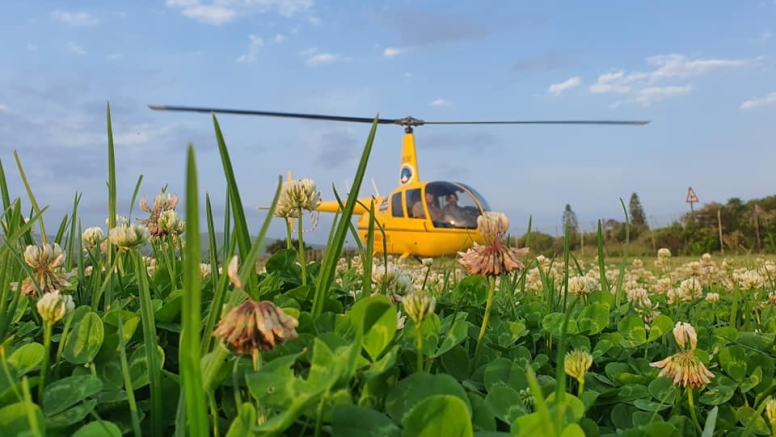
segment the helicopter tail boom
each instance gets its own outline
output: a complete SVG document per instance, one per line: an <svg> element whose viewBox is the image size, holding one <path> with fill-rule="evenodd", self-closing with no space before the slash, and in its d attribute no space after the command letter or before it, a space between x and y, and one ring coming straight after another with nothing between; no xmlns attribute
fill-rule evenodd
<svg viewBox="0 0 776 437"><path fill-rule="evenodd" d="M317 211L331 213L341 213L342 209L339 202L335 199L330 201L322 201L315 210ZM364 214L369 212L369 204L373 201L373 197L361 197L363 198L358 198L354 206L353 215L359 215ZM344 206L347 200L343 199L342 201Z"/></svg>

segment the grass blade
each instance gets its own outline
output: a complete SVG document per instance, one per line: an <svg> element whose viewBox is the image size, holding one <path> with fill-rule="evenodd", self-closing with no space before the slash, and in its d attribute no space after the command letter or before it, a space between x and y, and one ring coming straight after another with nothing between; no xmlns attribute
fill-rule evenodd
<svg viewBox="0 0 776 437"><path fill-rule="evenodd" d="M235 177L232 165L221 129L214 113L213 120L217 141L227 182L228 192L234 214L235 230L238 239L237 241L239 252L242 258L245 258L251 249L250 235L245 217L244 209Z"/></svg>
<svg viewBox="0 0 776 437"><path fill-rule="evenodd" d="M16 160L18 169L24 185L34 210L38 215L41 215L41 211L31 189L30 185L25 173L18 154L17 151L14 151L14 156ZM43 220L40 220L40 226L41 236L43 244L47 244L47 237Z"/></svg>
<svg viewBox="0 0 776 437"><path fill-rule="evenodd" d="M334 278L337 262L343 246L348 230L348 226L350 222L365 173L374 140L379 118L379 113L374 119L370 133L368 138L353 182L351 191L341 217L337 225L337 229L331 246L327 247L327 252L318 279L313 304L312 316L315 318L321 314L323 309L324 303L328 295L329 287Z"/></svg>
<svg viewBox="0 0 776 437"><path fill-rule="evenodd" d="M132 217L133 209L136 204L137 197L140 189L143 178L143 175L140 175L137 182L135 187L130 205L128 216L128 220L131 222Z"/></svg>
<svg viewBox="0 0 776 437"><path fill-rule="evenodd" d="M2 163L2 160L0 160L0 194L2 198L2 203L4 211L9 209L11 205L10 197L8 188L7 181Z"/></svg>
<svg viewBox="0 0 776 437"><path fill-rule="evenodd" d="M67 241L66 258L66 265L68 269L72 269L73 265L74 250L76 245L76 240L80 240L80 233L76 233L76 229L78 222L77 209L82 195L78 192L75 197L71 217L69 237Z"/></svg>
<svg viewBox="0 0 776 437"><path fill-rule="evenodd" d="M164 435L163 398L163 389L161 385L161 364L158 360L158 345L153 304L151 300L147 269L141 253L137 251L129 252L135 260L135 273L140 299L140 309L143 332L143 337L150 383L151 435Z"/></svg>
<svg viewBox="0 0 776 437"><path fill-rule="evenodd" d="M202 333L201 352L204 356L209 350L212 343L211 334L220 315L220 311L225 300L226 286L225 282L222 287L220 280L221 275L218 272L218 252L217 243L215 237L214 222L209 194L206 194L206 202L207 222L209 241L209 252L211 268L211 282L213 285L214 293L204 331Z"/></svg>
<svg viewBox="0 0 776 437"><path fill-rule="evenodd" d="M183 270L183 279L184 291L182 299L182 320L181 345L179 352L181 378L185 395L186 411L190 424L188 436L208 436L208 428L207 411L205 403L205 393L202 382L200 346L201 293L200 266L200 246L198 196L198 186L196 164L193 146L190 144L188 152L186 184L186 219L185 226L186 240Z"/></svg>
<svg viewBox="0 0 776 437"><path fill-rule="evenodd" d="M108 152L108 217L107 232L116 227L117 223L117 190L116 175L115 150L113 138L111 113L109 101L108 103L106 116L107 124ZM109 311L112 298L112 292L114 285L114 279L111 274L105 294L105 311ZM117 256L115 247L111 244L107 244L107 264L113 267L113 259ZM99 300L93 303L93 309L97 310L95 306L99 305Z"/></svg>

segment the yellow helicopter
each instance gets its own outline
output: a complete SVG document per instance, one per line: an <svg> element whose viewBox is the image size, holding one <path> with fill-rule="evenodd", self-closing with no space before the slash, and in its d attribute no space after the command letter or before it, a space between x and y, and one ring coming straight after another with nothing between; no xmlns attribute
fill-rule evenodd
<svg viewBox="0 0 776 437"><path fill-rule="evenodd" d="M444 125L463 124L575 124L598 125L645 125L650 121L597 121L593 120L543 121L424 121L411 117L397 119L378 119L378 124L390 124L404 126L398 185L390 194L358 198L353 215L359 215L357 226L360 238L366 243L370 219L369 204L375 202L375 220L383 230L374 232L374 252L398 255L403 259L412 256L416 258L449 256L472 247L475 242L481 244L485 241L478 231L477 218L491 208L485 198L471 186L461 182L441 181L422 181L419 176L414 133L414 127L430 124ZM365 123L373 124L374 118L228 109L157 105L148 105L155 110L234 114ZM336 199L319 203L316 211L334 213L341 211L340 204Z"/></svg>

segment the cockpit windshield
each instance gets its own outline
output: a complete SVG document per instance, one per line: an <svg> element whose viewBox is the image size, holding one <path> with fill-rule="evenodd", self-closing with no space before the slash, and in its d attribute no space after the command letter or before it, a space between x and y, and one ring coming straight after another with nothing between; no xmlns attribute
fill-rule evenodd
<svg viewBox="0 0 776 437"><path fill-rule="evenodd" d="M432 213L433 223L436 227L447 227L469 229L477 229L477 219L482 213L480 206L489 211L489 206L477 192L463 184L439 181L429 183L425 186L427 206Z"/></svg>

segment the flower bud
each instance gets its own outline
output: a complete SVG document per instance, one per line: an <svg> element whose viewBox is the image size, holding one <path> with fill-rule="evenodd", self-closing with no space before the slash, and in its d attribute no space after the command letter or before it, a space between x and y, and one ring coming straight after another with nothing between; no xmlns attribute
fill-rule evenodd
<svg viewBox="0 0 776 437"><path fill-rule="evenodd" d="M592 355L586 351L574 350L566 354L564 362L565 373L574 378L579 382L582 383L588 370L592 365L593 361Z"/></svg>
<svg viewBox="0 0 776 437"><path fill-rule="evenodd" d="M54 324L63 318L68 311L72 311L74 308L74 302L72 296L68 295L61 295L58 290L52 292L46 293L39 299L36 305L38 312L45 323Z"/></svg>
<svg viewBox="0 0 776 437"><path fill-rule="evenodd" d="M147 228L143 226L139 226L134 224L128 225L121 225L109 230L109 238L111 243L121 249L128 250L146 243L150 238L150 234Z"/></svg>
<svg viewBox="0 0 776 437"><path fill-rule="evenodd" d="M420 292L411 292L402 299L402 303L404 310L413 321L418 329L425 318L434 313L435 305L435 298L427 294Z"/></svg>

